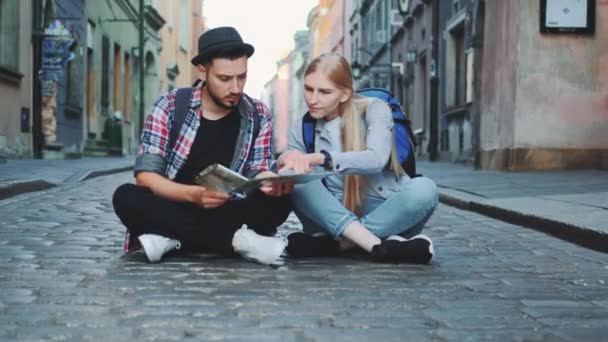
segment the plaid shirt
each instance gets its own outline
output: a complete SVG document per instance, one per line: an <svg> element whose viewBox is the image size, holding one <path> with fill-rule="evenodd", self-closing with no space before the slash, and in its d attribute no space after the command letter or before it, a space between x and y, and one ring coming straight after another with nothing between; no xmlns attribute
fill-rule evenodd
<svg viewBox="0 0 608 342"><path fill-rule="evenodd" d="M200 119L202 115L201 106L202 83L193 89L190 101L190 108L173 148L170 148L169 133L174 120L176 89L160 97L154 102L152 111L145 121L138 153L138 160L149 154L161 157L156 159L165 161L163 166L151 168L136 164L135 173L142 171L151 171L163 174L173 180L186 161L200 125ZM262 102L254 100L252 105L244 96L238 107L241 118L241 129L236 148L241 150L240 155L231 162L231 169L250 177L262 171L270 170L272 161L271 144L272 129L271 116L268 109ZM255 114L259 117L260 129L257 137L253 137ZM244 118L248 124L243 126Z"/></svg>

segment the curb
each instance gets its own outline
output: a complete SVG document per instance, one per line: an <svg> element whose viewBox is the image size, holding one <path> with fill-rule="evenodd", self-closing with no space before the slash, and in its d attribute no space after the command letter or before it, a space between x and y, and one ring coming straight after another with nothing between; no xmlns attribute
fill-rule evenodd
<svg viewBox="0 0 608 342"><path fill-rule="evenodd" d="M503 221L533 229L556 237L563 240L574 243L586 248L601 252L608 253L608 234L583 227L539 216L531 215L485 203L483 198L476 198L476 196L460 196L451 192L449 188L443 188L439 185L439 198L440 202L450 206L465 210L474 212Z"/></svg>
<svg viewBox="0 0 608 342"><path fill-rule="evenodd" d="M133 165L128 166L124 166L112 168L86 171L82 174L72 176L64 182L58 184L49 182L41 179L25 180L14 181L5 183L4 184L0 183L0 200L2 200L15 196L27 193L45 190L63 184L79 182L98 177L127 171L133 169ZM75 177L76 177L72 182L71 179Z"/></svg>
<svg viewBox="0 0 608 342"><path fill-rule="evenodd" d="M32 180L15 181L2 184L0 184L0 200L12 197L20 194L44 190L51 188L57 185L40 179L34 179Z"/></svg>
<svg viewBox="0 0 608 342"><path fill-rule="evenodd" d="M133 169L133 165L129 165L131 166L126 166L106 169L96 170L89 171L82 176L78 181L78 182L90 179L97 177L113 174L131 170Z"/></svg>

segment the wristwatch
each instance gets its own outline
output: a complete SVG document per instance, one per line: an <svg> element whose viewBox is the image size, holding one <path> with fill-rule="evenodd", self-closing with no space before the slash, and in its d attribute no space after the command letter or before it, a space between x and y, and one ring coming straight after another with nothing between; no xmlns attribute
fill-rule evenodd
<svg viewBox="0 0 608 342"><path fill-rule="evenodd" d="M325 150L321 150L320 153L322 153L324 156L324 160L322 166L324 168L328 170L332 170L333 168L333 161L331 155Z"/></svg>

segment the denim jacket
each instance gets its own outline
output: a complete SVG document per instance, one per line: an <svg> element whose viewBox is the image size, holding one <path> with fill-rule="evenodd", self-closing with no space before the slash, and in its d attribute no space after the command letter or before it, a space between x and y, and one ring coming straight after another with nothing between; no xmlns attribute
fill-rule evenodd
<svg viewBox="0 0 608 342"><path fill-rule="evenodd" d="M322 150L329 152L332 158L334 171L338 171L344 174L354 173L367 175L369 182L368 192L373 192L386 199L397 188L399 179L387 166L390 156L393 138L392 136L393 122L391 111L387 104L381 100L369 98L369 103L364 118L366 133L366 149L362 151L343 151L341 139L341 118L339 117L331 121L318 120L315 126L315 152ZM298 150L305 153L306 151L302 134L302 116L295 121L290 130L289 145L289 150ZM327 188L338 197L342 197L344 184L343 175L326 178Z"/></svg>

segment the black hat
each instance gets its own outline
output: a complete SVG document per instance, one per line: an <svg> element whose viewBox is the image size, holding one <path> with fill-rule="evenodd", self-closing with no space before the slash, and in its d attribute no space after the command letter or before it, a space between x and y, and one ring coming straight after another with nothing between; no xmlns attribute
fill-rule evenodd
<svg viewBox="0 0 608 342"><path fill-rule="evenodd" d="M214 57L214 54L219 50L225 48L242 48L248 58L254 53L254 48L251 44L244 43L241 37L234 27L216 27L205 32L198 38L198 55L193 58L190 62L194 65L203 64L200 62L209 57Z"/></svg>

